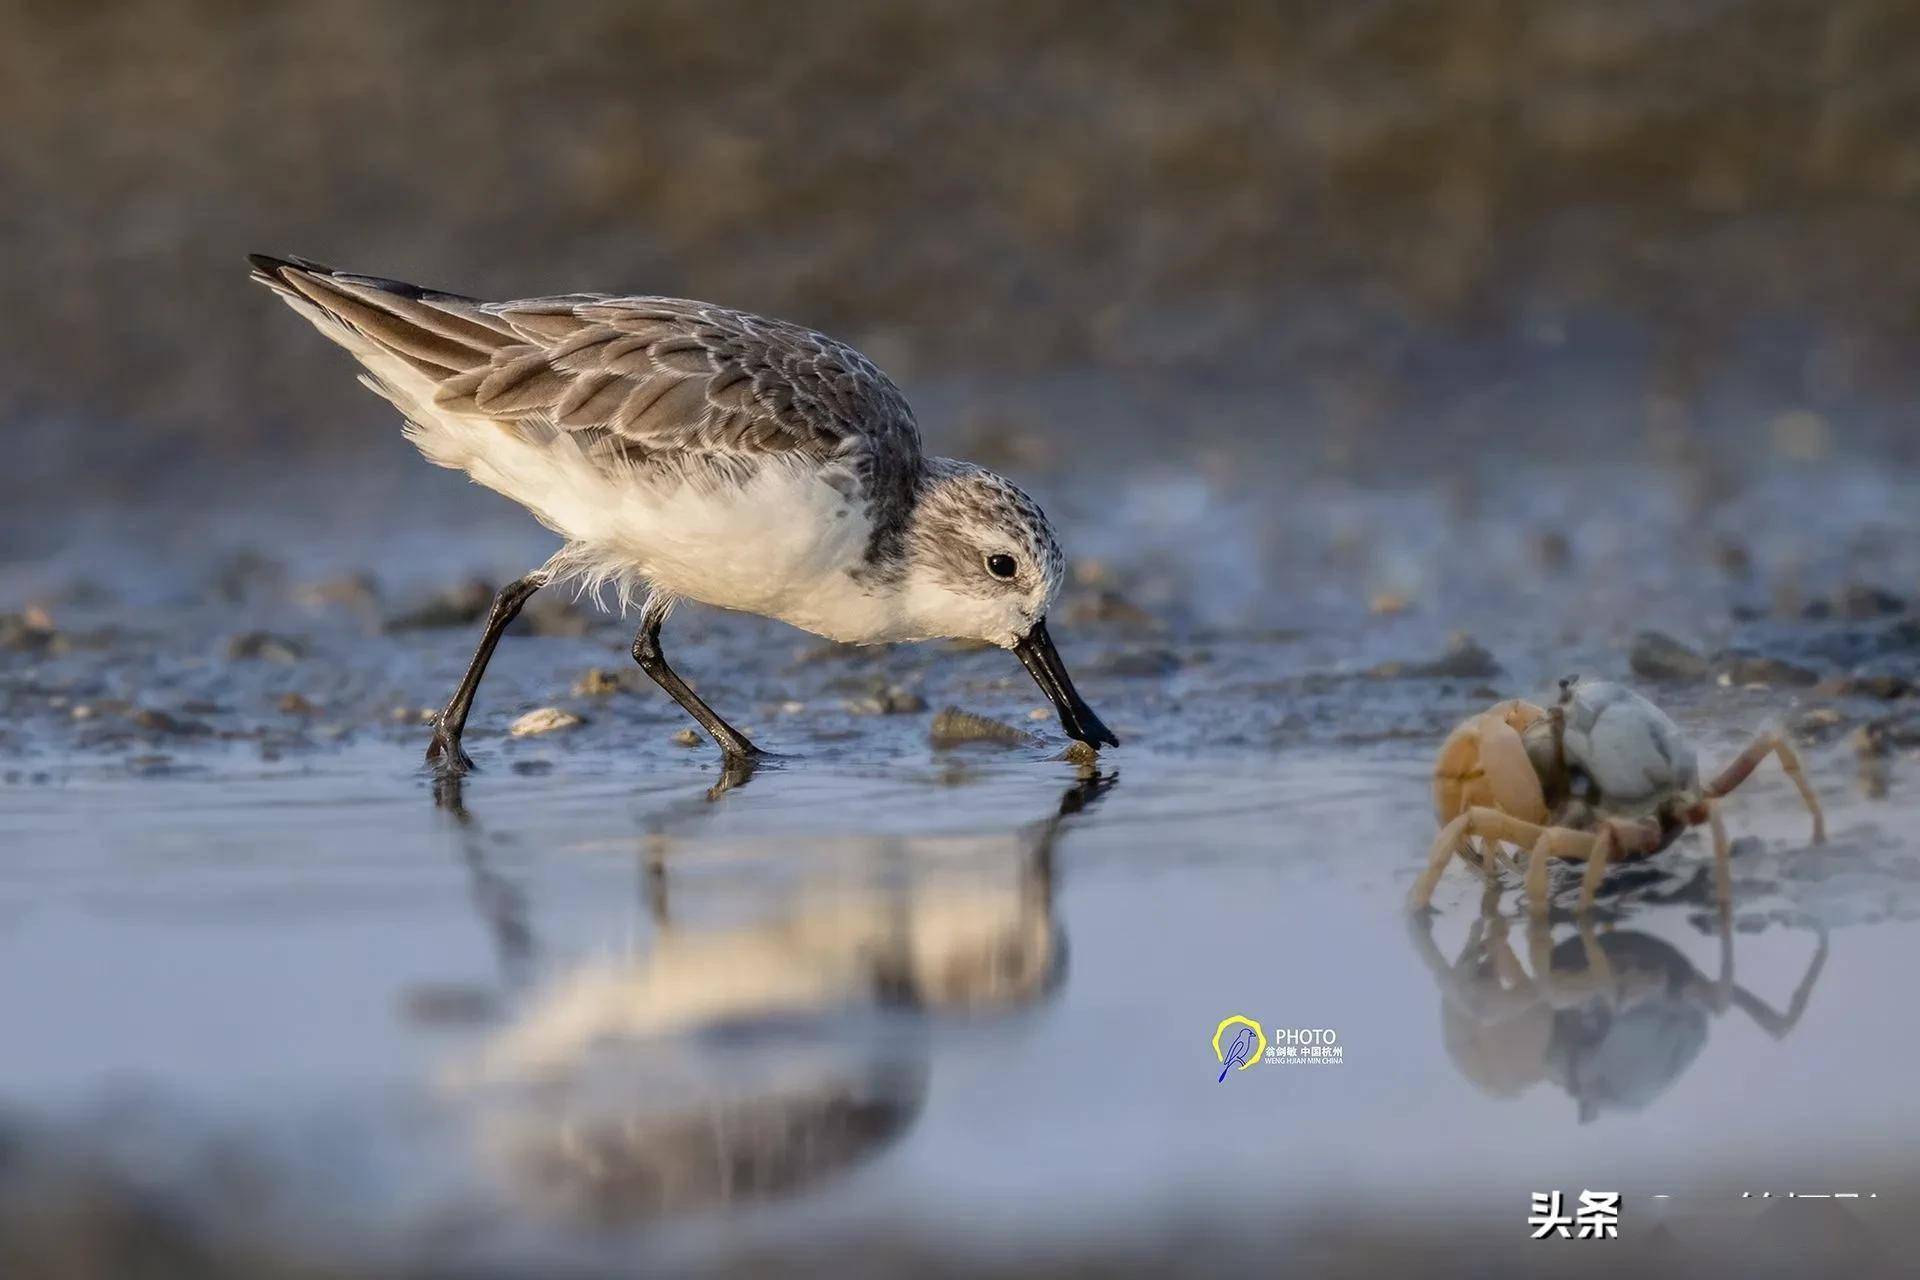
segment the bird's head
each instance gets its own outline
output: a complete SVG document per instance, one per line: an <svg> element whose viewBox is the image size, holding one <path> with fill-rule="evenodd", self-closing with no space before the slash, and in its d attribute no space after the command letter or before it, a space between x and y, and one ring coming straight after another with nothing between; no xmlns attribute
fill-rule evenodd
<svg viewBox="0 0 1920 1280"><path fill-rule="evenodd" d="M1050 525L1039 506L1009 480L974 465L939 459L932 460L905 536L903 593L907 610L925 636L982 640L1014 651L1055 706L1067 734L1091 745L1119 745L1116 737L1080 699L1049 636L1045 619L1063 584L1066 563Z"/></svg>

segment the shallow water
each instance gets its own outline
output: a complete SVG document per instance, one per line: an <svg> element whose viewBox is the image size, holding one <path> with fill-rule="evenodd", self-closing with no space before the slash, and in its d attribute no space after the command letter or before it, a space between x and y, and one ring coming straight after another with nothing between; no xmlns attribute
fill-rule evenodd
<svg viewBox="0 0 1920 1280"><path fill-rule="evenodd" d="M49 1256L135 1219L205 1273L598 1272L644 1260L725 1273L811 1256L821 1269L990 1268L1040 1256L1097 1257L1151 1270L1206 1246L1247 1258L1416 1264L1441 1237L1490 1266L1526 1267L1530 1191L1619 1190L1624 1256L1707 1266L1764 1238L1776 1263L1895 1270L1919 1127L1903 1100L1920 1024L1899 983L1920 948L1913 699L1844 680L1920 676L1911 606L1833 612L1850 582L1918 582L1903 475L1841 471L1759 483L1704 525L1672 491L1631 476L1544 474L1500 501L1312 484L1274 500L1233 482L1145 472L1103 494L1127 519L1084 522L1100 572L1070 589L1053 629L1084 693L1126 743L1088 770L1067 763L1037 696L1009 655L925 645L870 653L822 646L766 623L687 610L668 629L669 655L780 759L730 790L671 704L633 676L621 623L542 597L489 672L467 740L482 769L455 795L421 774L422 712L446 694L471 649L471 626L392 627L462 570L502 578L543 544L519 524L438 522L473 495L430 487L406 519L358 526L276 497L146 532L132 509L0 568L9 600L44 603L56 631L18 633L0 668L0 1026L0 1245ZM1490 903L1468 868L1450 869L1429 919L1401 912L1434 830L1425 781L1434 745L1460 716L1573 671L1630 679L1630 637L1643 624L1785 664L1775 680L1698 678L1647 685L1716 764L1769 722L1794 730L1828 808L1829 845L1812 849L1799 798L1770 762L1733 798L1735 928L1721 934L1703 838L1610 877L1588 934L1564 910L1534 929L1512 893ZM1340 1065L1262 1064L1219 1081L1213 1031L1233 1014L1336 1035ZM1031 748L935 748L927 724L952 704L1039 732ZM507 723L547 704L586 716L573 731L516 739ZM1487 646L1483 661L1444 656L1462 622ZM572 688L593 667L616 676L611 693ZM356 593L337 575L370 563L378 581ZM1367 607L1377 591L1405 591L1405 611Z"/></svg>
<svg viewBox="0 0 1920 1280"><path fill-rule="evenodd" d="M1739 908L1728 1000L1698 839L1666 855L1673 870L1611 894L1595 936L1621 992L1609 1010L1571 921L1546 933L1561 1011L1457 962L1484 906L1474 876L1450 874L1433 919L1409 922L1398 909L1432 825L1414 746L1225 761L1206 767L1140 750L1085 778L1064 763L985 761L958 778L926 762L873 773L791 762L710 803L697 770L643 779L485 776L436 806L401 748L365 747L313 768L159 780L85 780L9 793L0 879L0 1020L23 1029L7 1053L5 1104L39 1160L95 1162L164 1193L219 1238L263 1236L342 1263L461 1258L545 1264L771 1247L874 1224L940 1239L989 1223L1004 1244L1112 1237L1186 1206L1225 1213L1383 1212L1404 1198L1519 1240L1531 1189L1619 1189L1626 1218L1740 1218L1742 1191L1894 1193L1920 1131L1900 1097L1920 1022L1888 982L1920 945L1912 844L1825 771L1833 845L1805 851L1805 816L1777 774L1752 784L1733 807ZM1216 1084L1213 1025L1229 1015L1336 1032L1341 1066L1262 1064ZM1524 915L1510 896L1490 919L1523 967L1541 972Z"/></svg>

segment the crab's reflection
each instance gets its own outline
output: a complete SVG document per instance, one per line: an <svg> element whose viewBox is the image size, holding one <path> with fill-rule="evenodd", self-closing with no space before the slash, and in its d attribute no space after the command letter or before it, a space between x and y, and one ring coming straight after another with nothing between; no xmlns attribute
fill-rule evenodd
<svg viewBox="0 0 1920 1280"><path fill-rule="evenodd" d="M1094 777L1068 790L1049 818L1003 836L859 841L751 920L702 921L703 886L678 884L661 842L648 844L641 889L654 927L643 953L585 963L530 986L516 1009L444 1074L474 1118L480 1160L518 1206L570 1220L616 1224L791 1193L874 1155L902 1134L921 1111L929 1082L931 1017L1015 1011L1043 1000L1064 976L1065 945L1054 912L1054 846L1065 820L1098 796L1112 780Z"/></svg>
<svg viewBox="0 0 1920 1280"><path fill-rule="evenodd" d="M1600 931L1586 913L1577 918L1574 932L1555 944L1551 922L1537 916L1517 925L1501 914L1499 888L1490 886L1458 956L1449 962L1432 937L1432 915L1409 917L1411 944L1440 987L1443 1038L1449 1057L1467 1080L1489 1097L1513 1098L1550 1079L1573 1098L1582 1124L1608 1112L1640 1111L1666 1092L1700 1054L1715 1018L1736 1008L1775 1039L1786 1037L1800 1020L1828 956L1827 934L1817 930L1814 953L1783 1014L1735 981L1733 935L1722 928L1718 976L1704 975L1680 949L1652 934L1620 927ZM1523 930L1527 962L1521 962L1512 933Z"/></svg>

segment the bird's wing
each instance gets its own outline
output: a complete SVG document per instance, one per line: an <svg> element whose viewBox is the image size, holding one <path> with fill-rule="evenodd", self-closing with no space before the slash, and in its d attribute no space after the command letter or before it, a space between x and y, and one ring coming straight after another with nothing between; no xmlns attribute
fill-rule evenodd
<svg viewBox="0 0 1920 1280"><path fill-rule="evenodd" d="M579 294L490 304L379 278L340 272L301 260L254 257L255 276L310 314L314 308L427 381L432 409L505 421L526 421L574 434L592 455L641 461L693 454L741 458L774 454L846 459L896 478L918 469L921 442L909 407L895 383L852 347L800 326L694 301L658 297Z"/></svg>

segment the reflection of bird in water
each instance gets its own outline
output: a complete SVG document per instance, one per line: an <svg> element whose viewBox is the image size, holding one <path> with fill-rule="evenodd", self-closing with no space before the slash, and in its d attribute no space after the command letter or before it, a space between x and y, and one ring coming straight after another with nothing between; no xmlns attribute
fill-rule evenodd
<svg viewBox="0 0 1920 1280"><path fill-rule="evenodd" d="M1784 1015L1733 981L1732 935L1722 930L1720 975L1708 978L1675 946L1650 933L1615 929L1600 934L1589 918L1578 921L1576 935L1554 945L1547 920L1533 917L1526 926L1531 973L1515 953L1496 889L1489 890L1458 958L1449 964L1431 937L1431 916L1409 917L1409 939L1442 990L1442 1033L1448 1054L1462 1075L1489 1097L1516 1097L1543 1079L1551 1079L1575 1099L1583 1124L1606 1110L1637 1111L1649 1105L1677 1080L1703 1049L1713 1018L1736 1006L1776 1040L1790 1033L1804 1012L1829 951L1825 931Z"/></svg>
<svg viewBox="0 0 1920 1280"><path fill-rule="evenodd" d="M1057 814L1035 827L996 837L894 839L861 851L858 873L805 883L769 917L714 926L690 924L669 909L664 866L649 866L647 893L656 933L643 955L583 963L547 985L450 1076L478 1109L482 1149L518 1198L565 1217L613 1223L790 1193L873 1154L904 1132L924 1103L929 1059L923 1014L1003 1012L1033 1005L1053 989L1064 970L1064 946L1053 912L1053 846L1064 818L1098 795L1110 780L1095 778L1068 791Z"/></svg>

